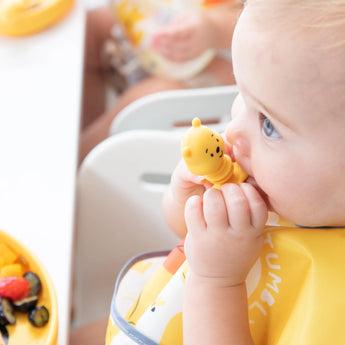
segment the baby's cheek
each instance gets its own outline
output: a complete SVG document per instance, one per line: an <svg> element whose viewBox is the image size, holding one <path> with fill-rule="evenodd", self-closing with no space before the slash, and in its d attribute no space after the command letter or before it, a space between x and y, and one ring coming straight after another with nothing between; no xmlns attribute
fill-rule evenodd
<svg viewBox="0 0 345 345"><path fill-rule="evenodd" d="M258 181L258 183L261 188L263 192L263 197L270 211L274 211L283 217L288 219L292 217L295 212L295 206L298 202L296 191L296 185L292 179L285 179L284 176L268 172L264 178Z"/></svg>
<svg viewBox="0 0 345 345"><path fill-rule="evenodd" d="M261 161L262 165L261 163L259 170L257 167L259 165L256 165L256 169L252 172L255 179L257 185L256 187L266 202L269 200L272 202L279 202L284 199L285 189L285 185L281 182L281 178L272 166Z"/></svg>

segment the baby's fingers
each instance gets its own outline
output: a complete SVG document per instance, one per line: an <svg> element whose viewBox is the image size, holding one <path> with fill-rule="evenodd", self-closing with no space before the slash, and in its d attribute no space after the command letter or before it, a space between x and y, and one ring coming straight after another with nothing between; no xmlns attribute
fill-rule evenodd
<svg viewBox="0 0 345 345"><path fill-rule="evenodd" d="M201 198L201 197L195 195L189 198L186 203L185 210L185 219L188 231L191 235L196 234L205 230L206 229L206 225L204 220L203 209L203 202Z"/></svg>
<svg viewBox="0 0 345 345"><path fill-rule="evenodd" d="M223 193L225 200L230 227L235 230L248 229L251 225L251 215L249 203L246 196L239 185L230 183L222 186L221 190Z"/></svg>
<svg viewBox="0 0 345 345"><path fill-rule="evenodd" d="M224 199L222 194L219 190L215 189L209 189L204 193L203 200L203 207L205 220L208 230L220 231L224 231L228 230L229 226L228 218Z"/></svg>
<svg viewBox="0 0 345 345"><path fill-rule="evenodd" d="M243 183L238 185L232 184L227 184L222 187L228 214L230 226L234 229L253 228L262 230L267 220L267 215L268 213L266 204L257 190L251 185L247 183Z"/></svg>
<svg viewBox="0 0 345 345"><path fill-rule="evenodd" d="M249 206L251 217L251 224L254 228L259 229L264 227L268 217L268 211L267 206L260 194L253 186L247 183L241 183L240 186L244 194L249 202Z"/></svg>

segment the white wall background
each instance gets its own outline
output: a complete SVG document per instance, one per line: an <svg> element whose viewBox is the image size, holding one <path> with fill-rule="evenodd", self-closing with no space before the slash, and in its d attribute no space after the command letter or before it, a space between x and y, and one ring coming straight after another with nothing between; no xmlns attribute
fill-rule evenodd
<svg viewBox="0 0 345 345"><path fill-rule="evenodd" d="M102 6L108 5L110 0L84 0L85 6L88 9L94 8Z"/></svg>

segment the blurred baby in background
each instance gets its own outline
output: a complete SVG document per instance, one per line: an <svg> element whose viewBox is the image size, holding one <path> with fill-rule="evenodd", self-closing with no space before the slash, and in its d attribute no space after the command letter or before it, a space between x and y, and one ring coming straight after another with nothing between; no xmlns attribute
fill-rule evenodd
<svg viewBox="0 0 345 345"><path fill-rule="evenodd" d="M119 0L113 0L110 7L90 10L87 17L85 71L83 102L83 117L80 150L80 162L92 148L108 136L111 122L119 111L138 98L156 92L168 90L229 85L234 84L230 51L230 44L236 22L242 10L242 4L237 0ZM110 83L117 95L115 103L110 109L106 109L105 100L106 90Z"/></svg>

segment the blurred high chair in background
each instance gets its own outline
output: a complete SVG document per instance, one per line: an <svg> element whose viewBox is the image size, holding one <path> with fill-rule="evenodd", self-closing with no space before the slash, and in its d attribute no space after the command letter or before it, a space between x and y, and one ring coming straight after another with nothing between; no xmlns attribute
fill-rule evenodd
<svg viewBox="0 0 345 345"><path fill-rule="evenodd" d="M215 130L220 131L224 130L226 124L230 119L230 111L234 100L238 93L238 86L221 86L217 87L194 89L173 90L155 93L141 98L135 101L122 110L114 119L110 131L111 135L124 131L138 129L183 130L191 125L191 119L196 116L200 118L203 124L207 124Z"/></svg>
<svg viewBox="0 0 345 345"><path fill-rule="evenodd" d="M190 127L192 118L197 115L204 123L211 124L221 129L225 129L225 122L229 120L231 106L237 93L237 87L220 87L206 89L167 91L147 96L132 103L115 118L111 129L112 135L93 149L85 159L79 171L77 191L76 240L75 283L74 294L74 326L80 326L108 316L116 275L126 261L136 254L147 251L167 249L173 248L179 240L169 229L165 223L162 213L162 196L170 180L171 174L180 158L180 143L185 127Z"/></svg>

